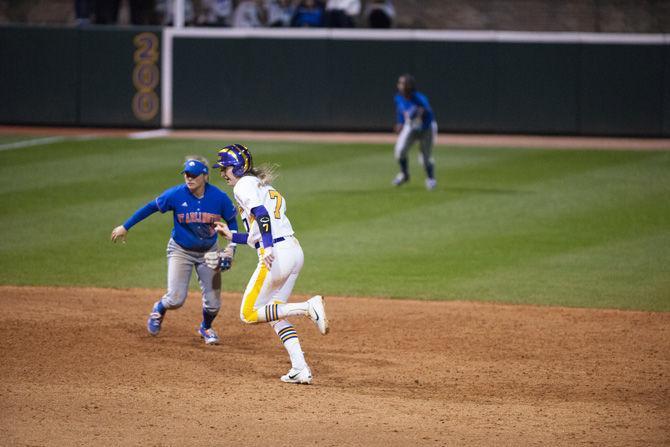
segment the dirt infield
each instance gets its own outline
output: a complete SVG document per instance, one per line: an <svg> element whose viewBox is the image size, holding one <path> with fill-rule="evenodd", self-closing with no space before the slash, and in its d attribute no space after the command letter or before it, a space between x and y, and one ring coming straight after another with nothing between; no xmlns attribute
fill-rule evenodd
<svg viewBox="0 0 670 447"><path fill-rule="evenodd" d="M161 336L151 337L145 332L145 319L160 290L131 290L47 288L0 286L0 415L0 444L4 446L144 445L325 446L571 445L670 445L670 314L450 302L393 301L380 299L326 297L333 332L321 337L308 319L293 319L315 376L313 386L284 385L277 378L289 368L287 357L276 336L267 325L245 325L238 320L239 295L225 295L221 317L214 323L223 339L220 346L205 346L195 333L200 320L200 296L192 292L184 308L168 313Z"/></svg>

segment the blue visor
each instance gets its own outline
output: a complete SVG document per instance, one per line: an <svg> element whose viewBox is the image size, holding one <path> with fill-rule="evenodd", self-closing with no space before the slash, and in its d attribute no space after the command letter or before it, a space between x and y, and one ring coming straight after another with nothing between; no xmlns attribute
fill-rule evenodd
<svg viewBox="0 0 670 447"><path fill-rule="evenodd" d="M183 168L182 174L186 173L191 175L196 176L203 174L208 174L208 169L206 165L201 162L197 160L187 160L184 165L184 170Z"/></svg>

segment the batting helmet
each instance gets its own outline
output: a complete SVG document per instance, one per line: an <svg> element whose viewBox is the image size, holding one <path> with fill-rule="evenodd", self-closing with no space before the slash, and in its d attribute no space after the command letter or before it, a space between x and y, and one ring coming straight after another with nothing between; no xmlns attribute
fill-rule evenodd
<svg viewBox="0 0 670 447"><path fill-rule="evenodd" d="M225 147L218 152L219 161L213 166L222 169L228 166L233 166L233 174L238 177L242 177L246 173L250 172L253 167L252 157L247 147L240 144L233 144Z"/></svg>

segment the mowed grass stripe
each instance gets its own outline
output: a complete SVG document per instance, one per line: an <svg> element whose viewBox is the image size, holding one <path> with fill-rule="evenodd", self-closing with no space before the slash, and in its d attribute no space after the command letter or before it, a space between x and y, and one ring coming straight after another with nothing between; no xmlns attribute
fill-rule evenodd
<svg viewBox="0 0 670 447"><path fill-rule="evenodd" d="M531 281L539 297L544 296L542 289L548 281L561 283L560 277L545 274L534 267L539 260L572 250L616 242L622 237L648 231L667 231L667 210L663 200L667 183L649 181L642 185L649 198L638 205L633 201L620 210L621 196L615 187L619 187L627 169L650 173L664 155L640 157L651 166L630 166L625 162L642 163L638 158L614 154L614 160L604 159L604 154L595 155L588 166L568 164L563 171L552 167L553 179L533 183L515 176L508 177L517 188L522 183L528 191L521 199L502 190L490 195L491 188L478 188L487 192L477 195L477 188L470 189L469 194L456 194L438 203L432 203L420 209L416 207L418 202L403 203L400 213L387 209L365 218L353 225L344 224L332 233L348 233L354 235L350 241L338 241L330 247L322 247L320 255L336 254L331 262L336 264L338 256L344 257L349 266L335 281L349 284L348 278L382 275L384 271L394 272L387 281L363 286L375 288L374 293L394 296L429 297L435 294L457 298L497 300L518 299L517 283ZM517 277L506 282L507 287L496 286L484 290L477 285L487 273L511 265L517 268ZM376 229L383 226L401 237L384 240L384 236L377 237ZM430 222L438 219L445 224L446 230L433 233ZM610 175L615 183L602 185L598 178ZM574 305L587 297L581 293L569 303ZM590 284L587 268L581 281ZM392 216L391 222L383 222L385 212ZM639 225L645 221L650 222L651 230ZM610 187L616 189L610 198L606 193ZM662 188L659 193L654 193L653 186ZM526 300L531 296L526 287ZM629 200L635 191L628 191ZM380 222L370 221L371 216ZM355 251L356 256L346 256ZM617 306L627 305L621 301Z"/></svg>
<svg viewBox="0 0 670 447"><path fill-rule="evenodd" d="M430 299L460 299L565 305L670 310L667 274L670 209L668 205L670 154L666 152L544 151L524 149L436 148L439 189L427 193L415 151L411 154L412 183L399 189L389 186L396 169L390 144L251 143L256 163L278 163L280 175L274 184L286 197L290 217L306 253L306 263L295 292ZM73 141L0 154L0 198L17 204L7 208L0 218L6 236L0 243L0 282L7 284L69 284L114 287L165 287L164 249L171 226L171 215L154 215L131 230L127 245L112 245L108 233L138 208L168 187L180 182L179 165L186 154L203 154L214 160L217 147L230 142L167 139L145 140L104 139L91 141ZM235 268L224 276L224 290L241 292L256 262L254 250L239 248ZM230 192L215 172L212 182ZM13 181L8 175L22 175L27 181Z"/></svg>
<svg viewBox="0 0 670 447"><path fill-rule="evenodd" d="M531 265L512 265L488 271L479 277L453 283L452 287L467 299L467 294L490 295L492 300L510 302L527 302L527 297L532 295L536 304L556 304L568 306L581 306L582 297L588 296L592 307L615 307L625 309L645 308L668 311L668 291L670 287L670 269L667 262L667 248L670 243L670 235L666 234L643 236L592 246L582 247L533 260ZM516 285L503 299L495 293L498 284L511 282L516 280ZM531 268L544 274L520 276L519 272L524 269L529 272ZM551 281L544 280L551 277Z"/></svg>

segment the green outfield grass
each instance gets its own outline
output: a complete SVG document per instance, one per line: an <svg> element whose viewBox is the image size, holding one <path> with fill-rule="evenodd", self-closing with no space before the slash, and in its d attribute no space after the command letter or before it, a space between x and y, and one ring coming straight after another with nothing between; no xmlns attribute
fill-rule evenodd
<svg viewBox="0 0 670 447"><path fill-rule="evenodd" d="M305 252L305 267L296 287L297 293L447 300L468 300L670 311L670 152L453 148L436 148L438 190L426 192L414 149L411 160L413 181L403 188L389 186L396 169L390 144L329 144L256 142L249 145L257 162L277 162L281 173L275 185L287 199L288 212ZM109 240L111 229L165 189L182 181L179 171L184 155L198 153L214 158L218 141L161 139L148 140L100 139L85 141L69 140L52 144L0 151L0 192L2 199L0 254L0 280L1 284L163 288L166 274L165 247L171 227L171 215L155 214L131 230L127 245L113 245ZM234 269L225 274L224 289L241 293L254 267L255 252L241 246ZM229 191L217 175L211 182ZM0 143L20 140L5 136Z"/></svg>

